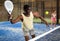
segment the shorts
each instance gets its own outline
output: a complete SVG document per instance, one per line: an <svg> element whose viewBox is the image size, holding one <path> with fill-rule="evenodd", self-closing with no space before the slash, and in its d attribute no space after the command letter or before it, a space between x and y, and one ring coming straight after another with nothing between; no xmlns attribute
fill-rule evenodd
<svg viewBox="0 0 60 41"><path fill-rule="evenodd" d="M56 18L55 17L51 17L51 20L52 22L56 22Z"/></svg>
<svg viewBox="0 0 60 41"><path fill-rule="evenodd" d="M35 34L34 29L29 30L25 30L23 29L24 36L34 35Z"/></svg>

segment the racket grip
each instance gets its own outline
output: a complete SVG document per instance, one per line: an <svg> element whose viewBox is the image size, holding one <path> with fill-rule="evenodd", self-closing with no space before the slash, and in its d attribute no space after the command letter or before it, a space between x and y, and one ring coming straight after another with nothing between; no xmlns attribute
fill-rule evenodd
<svg viewBox="0 0 60 41"><path fill-rule="evenodd" d="M10 15L10 19L12 19L12 15Z"/></svg>
<svg viewBox="0 0 60 41"><path fill-rule="evenodd" d="M11 24L14 24L12 21L13 16L11 14L10 19Z"/></svg>

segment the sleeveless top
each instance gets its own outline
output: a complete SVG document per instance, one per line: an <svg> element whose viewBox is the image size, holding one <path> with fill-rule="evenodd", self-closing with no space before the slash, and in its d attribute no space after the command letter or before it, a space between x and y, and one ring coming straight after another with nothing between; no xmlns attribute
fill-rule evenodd
<svg viewBox="0 0 60 41"><path fill-rule="evenodd" d="M24 30L29 30L33 29L33 17L34 19L32 12L30 12L30 16L28 17L23 14L22 13L23 18L22 27Z"/></svg>

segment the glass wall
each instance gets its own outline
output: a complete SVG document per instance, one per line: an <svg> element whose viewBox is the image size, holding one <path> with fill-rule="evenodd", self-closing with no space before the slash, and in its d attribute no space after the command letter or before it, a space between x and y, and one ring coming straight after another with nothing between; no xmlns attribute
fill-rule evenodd
<svg viewBox="0 0 60 41"><path fill-rule="evenodd" d="M12 13L14 17L13 19L15 19L15 18L23 13L23 8L24 4L30 4L28 5L32 6L32 11L38 11L40 15L44 17L45 20L49 23L51 23L51 16L53 8L55 11L57 7L57 5L56 0L10 0L13 2L14 6L13 12ZM8 18L8 14L6 10L5 11L4 2L6 0L2 0L1 2L0 0L0 20L7 20L8 20L7 16ZM34 18L34 22L41 22L41 20L37 18ZM60 0L59 1L59 12L60 10ZM60 11L59 13L59 19L60 17ZM2 12L4 14L2 15ZM4 16L5 17L1 17L3 16ZM60 24L60 19L59 22ZM4 15L5 14L7 15ZM5 19L5 18L6 18L7 19Z"/></svg>
<svg viewBox="0 0 60 41"><path fill-rule="evenodd" d="M4 0L1 0L0 3L0 21L7 21L8 19L8 15L4 7Z"/></svg>
<svg viewBox="0 0 60 41"><path fill-rule="evenodd" d="M47 21L50 23L51 23L51 15L53 12L53 10L56 10L56 0L52 0L48 1L45 1L45 10L44 8L45 14L44 12L45 16L44 16L46 20ZM48 13L47 14L47 12L48 12Z"/></svg>
<svg viewBox="0 0 60 41"><path fill-rule="evenodd" d="M60 0L59 1L59 25L60 23Z"/></svg>

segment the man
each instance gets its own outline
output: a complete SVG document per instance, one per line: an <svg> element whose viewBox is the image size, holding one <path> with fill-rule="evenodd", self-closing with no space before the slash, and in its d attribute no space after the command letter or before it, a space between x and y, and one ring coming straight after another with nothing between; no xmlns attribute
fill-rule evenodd
<svg viewBox="0 0 60 41"><path fill-rule="evenodd" d="M14 20L13 21L11 16L10 19L11 23L15 23L19 21L20 19L22 22L22 27L24 34L25 40L28 41L29 39L29 33L32 37L33 39L35 36L33 25L33 18L35 17L39 18L46 23L47 26L49 24L40 16L38 12L33 12L31 11L31 7L28 5L24 5L23 9L24 11L24 13L19 16Z"/></svg>

